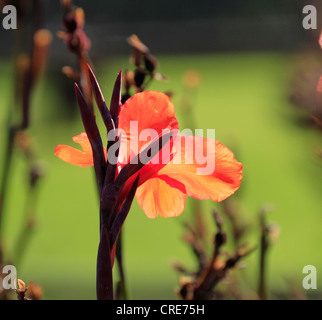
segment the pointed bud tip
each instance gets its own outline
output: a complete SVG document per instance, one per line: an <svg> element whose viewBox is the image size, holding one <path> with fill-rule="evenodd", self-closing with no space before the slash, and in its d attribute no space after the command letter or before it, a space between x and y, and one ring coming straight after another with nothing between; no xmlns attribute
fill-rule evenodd
<svg viewBox="0 0 322 320"><path fill-rule="evenodd" d="M89 72L89 75L95 77L94 74L93 70L92 69L88 63L86 64L87 66L87 68Z"/></svg>
<svg viewBox="0 0 322 320"><path fill-rule="evenodd" d="M17 280L18 286L18 290L23 291L27 290L26 289L26 286L23 280L19 279Z"/></svg>

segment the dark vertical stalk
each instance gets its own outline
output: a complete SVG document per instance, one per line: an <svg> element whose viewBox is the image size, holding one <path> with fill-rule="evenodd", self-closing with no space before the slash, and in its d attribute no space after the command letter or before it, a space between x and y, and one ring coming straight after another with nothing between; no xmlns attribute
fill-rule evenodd
<svg viewBox="0 0 322 320"><path fill-rule="evenodd" d="M127 300L129 299L129 295L127 285L124 269L123 259L122 248L123 238L123 234L122 230L121 230L118 238L116 244L116 256L119 273L120 278L119 297L120 300Z"/></svg>
<svg viewBox="0 0 322 320"><path fill-rule="evenodd" d="M260 212L260 225L261 229L260 242L260 261L259 280L259 284L258 293L261 300L267 300L267 294L266 275L266 262L267 250L269 245L268 238L268 233L269 231L266 225L265 218L265 211Z"/></svg>
<svg viewBox="0 0 322 320"><path fill-rule="evenodd" d="M15 128L11 127L9 130L7 137L7 143L5 153L5 158L3 166L3 171L1 183L0 196L0 265L2 264L3 260L3 218L5 206L5 202L7 194L9 180L12 162L13 149L14 143L14 139L16 132Z"/></svg>
<svg viewBox="0 0 322 320"><path fill-rule="evenodd" d="M20 232L17 239L15 248L14 253L14 260L16 268L19 269L20 265L30 241L36 224L36 207L40 189L39 185L39 180L43 175L42 168L37 164L31 164L30 171L29 187L25 204L24 211L24 217Z"/></svg>
<svg viewBox="0 0 322 320"><path fill-rule="evenodd" d="M47 50L51 41L51 36L50 32L46 31L39 33L41 20L42 18L40 0L32 0L32 20L34 23L32 33L32 45L30 54L28 56L28 64L22 65L20 59L22 55L18 56L21 49L20 41L17 41L15 53L16 70L14 106L20 107L21 117L18 124L14 120L13 114L14 108L9 108L8 119L6 148L4 153L5 157L3 165L3 172L0 184L0 264L3 260L3 219L8 188L11 173L15 141L18 133L28 129L30 122L30 102L34 85L42 70L47 60ZM24 15L23 7L18 7L18 20L19 24L18 31L18 40L22 40L22 35L20 30L22 30L22 23Z"/></svg>
<svg viewBox="0 0 322 320"><path fill-rule="evenodd" d="M113 300L113 287L112 266L112 262L111 257L109 236L108 227L103 223L101 230L100 240L97 259L97 276L96 280L97 298L99 300Z"/></svg>

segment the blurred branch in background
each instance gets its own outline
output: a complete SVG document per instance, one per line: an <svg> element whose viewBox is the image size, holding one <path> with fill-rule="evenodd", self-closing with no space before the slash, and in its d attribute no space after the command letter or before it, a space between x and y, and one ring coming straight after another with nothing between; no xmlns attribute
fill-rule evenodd
<svg viewBox="0 0 322 320"><path fill-rule="evenodd" d="M232 232L228 233L223 230L223 222L221 217L215 209L213 215L217 231L214 237L214 243L211 258L207 253L207 247L203 243L203 239L197 231L197 226L192 223L185 223L186 233L183 240L190 245L198 263L198 267L197 271L189 271L181 264L177 262L172 265L181 275L179 279L180 287L176 292L181 299L188 300L237 299L241 300L256 299L267 300L269 297L269 290L267 284L267 261L269 248L275 243L279 235L280 231L279 227L275 224L266 222L266 216L271 207L267 204L262 206L259 216L260 220L259 271L258 295L241 277L229 272L233 269L240 269L244 267L242 259L255 250L253 249L246 249L248 246L243 236L249 229L249 224L244 221L237 219L238 211L234 211L239 207L225 204L225 213L229 218L232 228ZM298 297L298 299L305 296L300 288L296 288L292 281L287 281L288 293L279 292L276 294L286 296L287 298ZM227 241L228 236L232 236L234 241L235 249L234 255L222 250Z"/></svg>
<svg viewBox="0 0 322 320"><path fill-rule="evenodd" d="M299 55L295 59L295 64L289 84L289 100L295 108L294 111L294 115L297 115L299 124L304 125L316 126L318 127L322 120L321 116L322 112L321 105L317 104L316 97L316 89L320 74L322 73L322 60L319 59L318 52L310 51Z"/></svg>
<svg viewBox="0 0 322 320"><path fill-rule="evenodd" d="M322 19L322 5L321 1L315 0L312 1L302 0L297 2L298 10L302 9L306 5L312 5L316 8L317 18L317 29L309 29L307 32L312 40L312 45L304 49L298 51L296 55L292 75L289 82L289 101L300 111L297 115L301 125L305 125L314 126L320 129L322 128L322 101L321 97L322 81L319 82L320 75L322 74L322 65L321 52L322 42L318 40L321 39Z"/></svg>
<svg viewBox="0 0 322 320"><path fill-rule="evenodd" d="M266 216L268 212L272 210L272 206L266 203L260 210L259 216L261 233L260 240L260 263L259 282L258 293L261 300L268 300L267 273L267 258L268 250L273 243L275 242L279 235L280 231L279 227L275 224L266 222Z"/></svg>
<svg viewBox="0 0 322 320"><path fill-rule="evenodd" d="M14 251L14 262L17 269L20 267L22 260L36 224L36 216L37 206L40 190L40 186L39 186L41 178L45 175L44 166L42 162L37 159L36 154L33 148L34 142L33 144L32 137L26 132L21 132L17 134L16 143L19 148L22 152L29 167L29 176L27 190L27 194L24 207L24 221L17 239Z"/></svg>
<svg viewBox="0 0 322 320"><path fill-rule="evenodd" d="M186 300L198 300L227 299L228 297L227 293L216 292L215 289L218 285L221 282L229 275L231 270L237 268L241 268L240 261L254 250L252 249L245 249L245 246L241 246L235 250L234 254L230 254L221 250L227 241L227 234L223 229L223 224L222 219L218 212L214 210L213 212L213 216L217 230L214 235L214 242L211 256L209 257L200 237L197 232L194 224L186 223L186 234L184 238L185 242L190 245L195 255L198 262L198 270L193 272L187 270L185 267L178 263L174 263L174 268L182 275L179 280L180 284L180 287L177 293L180 298Z"/></svg>
<svg viewBox="0 0 322 320"><path fill-rule="evenodd" d="M22 256L26 249L35 224L36 216L36 205L38 190L36 187L38 179L43 175L43 169L37 158L31 135L28 131L31 121L31 109L32 95L37 83L43 72L47 61L48 49L51 43L52 39L51 33L47 30L41 28L42 22L41 2L37 0L31 1L12 1L17 10L17 18L18 26L16 42L13 54L15 63L14 92L12 105L8 106L8 115L6 131L6 139L1 180L0 189L0 265L5 264L5 259L19 264L22 260ZM27 163L28 176L27 201L24 211L24 219L14 253L6 252L3 226L4 216L6 209L6 200L10 191L10 182L15 152L15 148L21 151ZM29 43L25 44L23 39L31 39L31 44L30 53L26 53ZM32 24L31 34L28 34L27 21ZM10 1L5 1L1 5L10 4Z"/></svg>
<svg viewBox="0 0 322 320"><path fill-rule="evenodd" d="M293 107L291 118L292 117L298 125L307 130L312 128L321 131L322 127L322 60L321 56L322 42L322 3L318 0L308 1L310 0L299 0L297 3L299 9L304 7L306 5L313 5L316 9L316 15L317 29L312 29L306 30L307 34L310 36L312 45L298 51L295 56L293 66L292 74L289 81L288 97ZM314 158L320 162L322 159L322 148L319 146L315 146L312 151Z"/></svg>
<svg viewBox="0 0 322 320"><path fill-rule="evenodd" d="M68 66L63 67L62 71L67 77L72 78L75 82L79 83L88 105L93 113L93 107L92 90L87 65L93 66L88 53L91 47L91 42L84 30L85 18L85 14L83 9L73 5L71 0L61 0L61 4L65 11L62 22L64 30L57 33L58 37L63 39L67 48L76 56L78 65L78 70L74 70L72 67Z"/></svg>
<svg viewBox="0 0 322 320"><path fill-rule="evenodd" d="M251 226L250 221L247 220L243 214L242 206L241 205L240 200L233 196L221 202L223 214L227 217L230 223L232 231L232 235L234 243L236 249L243 244L244 241L250 230Z"/></svg>

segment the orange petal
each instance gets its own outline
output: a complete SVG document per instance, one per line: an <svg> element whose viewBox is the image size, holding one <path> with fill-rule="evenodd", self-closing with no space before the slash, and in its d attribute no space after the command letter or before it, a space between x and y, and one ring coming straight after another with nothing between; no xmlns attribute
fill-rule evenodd
<svg viewBox="0 0 322 320"><path fill-rule="evenodd" d="M144 183L137 189L136 196L138 202L141 207L145 213L149 218L155 218L159 215L163 217L172 217L180 215L184 211L185 205L186 195L176 188L171 187L166 181L159 178L151 178Z"/></svg>
<svg viewBox="0 0 322 320"><path fill-rule="evenodd" d="M63 161L82 167L94 166L93 160L93 156L91 146L86 133L82 133L73 137L73 141L81 145L82 151L78 149L69 146L63 145L58 145L55 149L55 155L59 157ZM107 157L107 153L104 147L105 157Z"/></svg>
<svg viewBox="0 0 322 320"><path fill-rule="evenodd" d="M173 151L173 138L176 134L175 132L174 134L167 143L165 143L159 152L147 163L136 173L129 178L126 182L122 190L119 198L119 202L122 203L126 197L133 183L138 175L140 175L138 185L139 187L158 173L158 171L166 165L172 160L174 156ZM122 166L121 164L118 169L121 170Z"/></svg>
<svg viewBox="0 0 322 320"><path fill-rule="evenodd" d="M120 161L127 162L142 149L142 147L162 133L162 130L170 129L178 129L179 127L177 120L175 117L175 109L173 104L168 96L161 92L153 91L143 91L145 92L138 93L129 98L121 108L119 116L119 129L125 133L120 136L122 140L121 144L127 144L127 155L120 151L123 157ZM141 131L147 129L153 129L150 132L152 136L146 141L138 141ZM137 121L137 132L131 131L131 120L133 129L133 121Z"/></svg>
<svg viewBox="0 0 322 320"><path fill-rule="evenodd" d="M239 188L242 178L242 164L236 160L233 153L226 147L218 141L200 137L192 137L194 144L186 146L184 140L180 140L179 135L175 142L175 148L178 149L180 143L181 148L170 163L162 168L159 172L157 176L165 175L183 184L185 189L179 188L187 195L197 199L211 199L217 202L224 200L235 192ZM205 168L207 164L198 164L194 150L196 144L203 147L204 155L206 155L207 145L207 141L210 146L207 157L209 163L214 160L214 170L206 175L200 175L196 169ZM186 159L192 159L191 164L187 163Z"/></svg>

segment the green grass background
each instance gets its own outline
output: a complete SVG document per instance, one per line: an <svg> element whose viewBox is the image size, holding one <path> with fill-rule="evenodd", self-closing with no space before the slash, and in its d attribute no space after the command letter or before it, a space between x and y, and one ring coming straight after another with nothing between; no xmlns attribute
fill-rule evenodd
<svg viewBox="0 0 322 320"><path fill-rule="evenodd" d="M173 103L179 107L183 90L182 79L184 72L190 69L198 70L203 78L195 97L194 116L197 128L216 128L216 139L230 147L244 166L244 175L242 185L236 195L242 204L244 214L251 223L252 232L247 239L250 247L259 245L258 214L259 208L265 203L273 203L273 209L267 218L281 227L280 237L269 253L268 270L268 281L270 290L286 290L286 278L291 277L296 285L301 286L303 266L310 264L316 266L318 273L318 290L321 286L322 255L320 247L322 240L322 200L321 196L322 164L313 157L314 147L322 147L322 134L313 128L299 126L292 108L287 99L288 82L293 66L293 60L291 54L263 53L251 53L159 56L160 71L169 77L169 82L154 82L150 89L174 92ZM18 272L18 277L26 281L33 280L38 282L44 287L45 299L95 299L95 268L98 243L98 203L92 168L80 168L64 163L54 156L54 147L59 144L73 145L71 138L83 131L79 115L72 122L65 116L64 110L68 107L54 80L48 75L37 87L33 100L33 121L31 129L36 144L39 157L45 164L46 176L41 183L42 188L37 208L38 224ZM135 201L124 228L124 253L125 265L132 299L175 299L174 289L178 282L178 276L171 267L172 261L179 261L192 268L196 265L191 252L182 240L184 232L182 222L192 217L191 207L188 202L186 210L179 218L149 220ZM5 247L8 254L13 249L21 224L23 206L25 199L26 165L17 156L14 164L4 224L6 239ZM118 57L96 64L96 74L106 98L109 101L113 83L118 71L129 66L127 57ZM4 132L6 111L12 100L11 64L7 61L0 64L2 77L1 84L0 114L1 128ZM258 250L245 259L247 266L243 273L248 284L256 291L258 276ZM209 201L202 202L205 216L209 217L211 208L218 205ZM182 130L185 126L183 111L177 108L177 117ZM73 85L70 81L70 94L75 105Z"/></svg>

